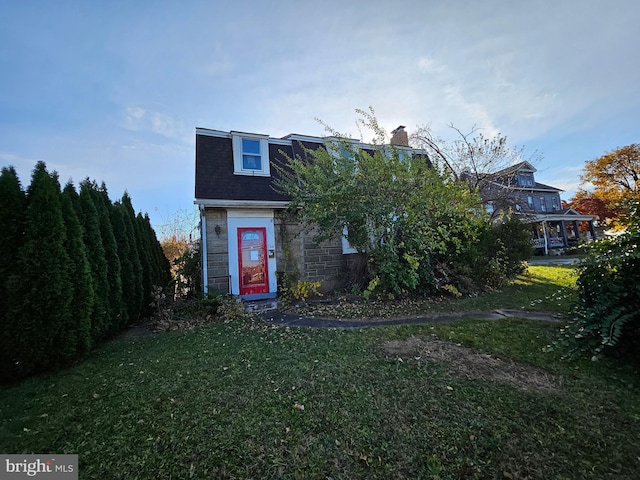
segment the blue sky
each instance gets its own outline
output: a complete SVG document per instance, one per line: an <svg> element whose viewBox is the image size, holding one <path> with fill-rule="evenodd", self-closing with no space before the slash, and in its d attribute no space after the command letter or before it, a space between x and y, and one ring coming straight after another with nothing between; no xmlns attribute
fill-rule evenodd
<svg viewBox="0 0 640 480"><path fill-rule="evenodd" d="M278 1L76 1L0 0L0 166L15 165L26 187L32 167L41 159L65 181L87 178L105 181L113 200L128 189L136 209L148 212L155 226L170 222L177 212L193 208L195 127L247 131L279 137L290 133L324 135L317 117L340 132L357 136L355 109L373 106L380 122L389 131L402 123L411 132L428 123L437 134L448 135L450 122L466 132L476 125L486 134L503 133L511 145L540 152L537 180L566 189L565 200L576 191L583 163L617 147L640 142L640 63L640 3L635 0L510 0Z"/></svg>

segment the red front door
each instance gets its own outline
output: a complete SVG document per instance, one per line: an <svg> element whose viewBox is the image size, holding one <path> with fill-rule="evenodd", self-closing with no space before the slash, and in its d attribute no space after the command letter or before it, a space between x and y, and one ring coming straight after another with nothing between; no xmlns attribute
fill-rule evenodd
<svg viewBox="0 0 640 480"><path fill-rule="evenodd" d="M238 238L239 285L240 295L268 293L268 269L266 249L266 228L238 228L237 232Z"/></svg>

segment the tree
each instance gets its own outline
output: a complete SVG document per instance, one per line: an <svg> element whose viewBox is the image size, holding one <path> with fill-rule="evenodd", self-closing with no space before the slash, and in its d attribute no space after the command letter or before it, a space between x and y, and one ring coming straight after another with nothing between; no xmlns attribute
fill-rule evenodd
<svg viewBox="0 0 640 480"><path fill-rule="evenodd" d="M450 127L455 133L456 139L449 142L435 136L428 125L419 127L411 137L412 144L427 151L433 163L442 170L448 170L454 179L465 182L471 190L478 192L483 203L491 202L495 213L506 212L513 208L513 197L508 189L495 187L491 181L495 173L515 164L525 160L532 164L536 163L540 156L535 152L530 155L526 155L524 147L512 148L507 142L507 137L500 134L488 137L474 127L469 133L465 133L451 123Z"/></svg>
<svg viewBox="0 0 640 480"><path fill-rule="evenodd" d="M0 370L9 373L12 363L10 355L12 340L7 333L13 318L9 316L9 299L10 285L16 282L20 273L17 253L23 245L26 210L26 198L15 169L11 167L1 169L0 178L0 329L3 333L0 337ZM5 376L0 374L0 381Z"/></svg>
<svg viewBox="0 0 640 480"><path fill-rule="evenodd" d="M607 220L619 217L622 212L604 198L600 197L600 193L588 191L580 188L576 193L574 197L569 200L568 206L574 209L582 214L597 215L601 221L607 222Z"/></svg>
<svg viewBox="0 0 640 480"><path fill-rule="evenodd" d="M129 263L132 268L132 291L127 293L129 314L130 321L137 322L141 315L143 304L143 275L141 259L138 244L138 240L136 224L136 217L129 194L125 191L118 206L124 212L124 222L130 250Z"/></svg>
<svg viewBox="0 0 640 480"><path fill-rule="evenodd" d="M92 338L95 343L104 338L109 330L111 317L111 310L109 300L109 282L107 274L108 267L102 237L100 231L100 219L94 198L92 181L86 179L80 183L79 204L79 216L83 230L83 239L89 255L89 259L93 280L95 295L92 317Z"/></svg>
<svg viewBox="0 0 640 480"><path fill-rule="evenodd" d="M441 287L435 265L443 257L461 251L476 235L477 215L474 209L480 202L476 194L454 179L450 172L432 168L427 158L420 155L407 156L397 148L385 144L386 133L379 125L372 111L357 111L361 114L360 125L373 132L372 153L358 148L345 137L329 129L335 140L323 148L305 151L307 158L287 158L286 165L276 166L281 176L276 182L276 188L291 198L290 209L309 230L317 227L316 238L320 242L345 233L350 244L369 259L370 286L395 295L415 291L420 287L431 290Z"/></svg>
<svg viewBox="0 0 640 480"><path fill-rule="evenodd" d="M91 269L85 244L84 245L82 227L77 215L79 198L73 184L68 182L62 193L61 202L66 230L65 247L69 260L69 277L71 288L70 316L57 342L62 350L65 363L87 353L92 345L91 332L91 318L95 297Z"/></svg>
<svg viewBox="0 0 640 480"><path fill-rule="evenodd" d="M60 187L57 176L48 172L44 162L38 162L33 172L30 186L27 191L27 205L23 245L18 254L20 276L10 287L8 298L10 321L4 334L10 339L11 375L19 376L57 366L60 359L60 346L55 343L69 318L72 293L69 277L69 258L65 248L66 230L63 218Z"/></svg>
<svg viewBox="0 0 640 480"><path fill-rule="evenodd" d="M627 225L628 221L629 203L640 199L640 144L632 144L627 146L618 148L594 160L590 160L585 163L584 172L581 177L583 182L593 185L592 195L601 200L606 205L607 213L611 214L602 220L608 220L615 224Z"/></svg>

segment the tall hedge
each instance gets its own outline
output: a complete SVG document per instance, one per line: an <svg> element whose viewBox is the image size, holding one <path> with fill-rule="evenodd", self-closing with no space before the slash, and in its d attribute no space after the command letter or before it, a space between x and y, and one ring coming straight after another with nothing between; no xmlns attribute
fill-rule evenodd
<svg viewBox="0 0 640 480"><path fill-rule="evenodd" d="M30 184L25 194L14 168L3 168L0 174L0 334L0 382L14 381L34 373L60 368L83 356L93 346L149 313L153 286L165 287L168 283L168 263L155 236L148 217L134 212L130 197L125 193L121 201L114 204L109 198L106 186L87 179L80 183L78 192L70 182L61 190L57 172L50 173L43 162L39 162L33 171Z"/></svg>
<svg viewBox="0 0 640 480"><path fill-rule="evenodd" d="M26 197L14 167L9 167L1 169L0 176L0 333L0 365L6 367L13 364L11 350L12 339L6 333L10 329L13 317L9 316L10 285L17 281L19 273L18 260L16 253L20 250L24 240L24 223L26 215ZM1 381L5 374L0 374ZM8 370L6 376L10 376Z"/></svg>
<svg viewBox="0 0 640 480"><path fill-rule="evenodd" d="M71 321L65 335L61 340L65 342L65 360L71 360L87 352L90 348L92 343L91 332L91 321L95 298L94 284L87 249L83 240L83 232L78 215L79 205L79 197L72 183L67 183L62 193L62 206L66 230L66 238L65 245L70 262L69 269L72 294L71 309Z"/></svg>
<svg viewBox="0 0 640 480"><path fill-rule="evenodd" d="M9 377L14 378L59 365L62 355L57 341L70 320L72 298L69 271L69 258L65 247L66 229L63 218L60 189L57 177L48 172L44 163L39 161L34 170L27 193L27 207L25 219L24 242L18 253L19 277L9 287L9 322L5 333L10 341L11 364L8 368Z"/></svg>

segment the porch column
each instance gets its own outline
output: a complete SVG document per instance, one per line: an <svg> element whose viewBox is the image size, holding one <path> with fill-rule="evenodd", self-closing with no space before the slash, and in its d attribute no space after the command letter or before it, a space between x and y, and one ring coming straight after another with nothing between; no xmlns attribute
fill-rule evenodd
<svg viewBox="0 0 640 480"><path fill-rule="evenodd" d="M542 225L544 241L544 251L545 255L548 255L548 243L547 232L545 223L547 222L543 221L542 220Z"/></svg>
<svg viewBox="0 0 640 480"><path fill-rule="evenodd" d="M575 235L577 241L581 240L580 239L580 233L579 226L579 222L574 220L573 222Z"/></svg>
<svg viewBox="0 0 640 480"><path fill-rule="evenodd" d="M562 220L560 222L562 235L563 237L563 243L564 247L568 247L567 233L566 230L565 222Z"/></svg>
<svg viewBox="0 0 640 480"><path fill-rule="evenodd" d="M589 230L591 234L592 238L592 240L596 240L596 236L595 229L593 224L593 220L589 220L588 223Z"/></svg>

